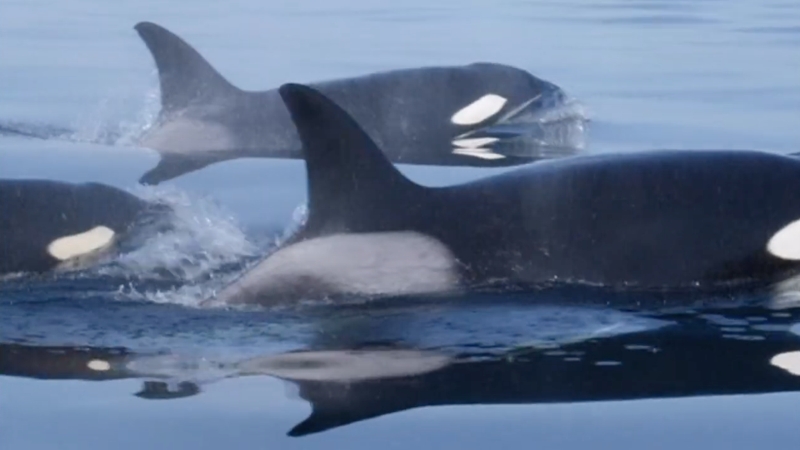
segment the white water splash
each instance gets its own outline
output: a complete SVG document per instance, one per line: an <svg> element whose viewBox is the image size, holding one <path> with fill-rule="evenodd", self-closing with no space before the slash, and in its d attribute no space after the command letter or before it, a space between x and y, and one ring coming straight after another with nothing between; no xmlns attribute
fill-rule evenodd
<svg viewBox="0 0 800 450"><path fill-rule="evenodd" d="M184 285L173 289L161 290L160 289L152 290L140 289L133 285L121 286L116 296L117 300L130 301L143 301L161 304L171 304L198 309L205 300L212 297L220 287L226 284L226 278L233 278L229 273L226 277L222 277L204 283Z"/></svg>
<svg viewBox="0 0 800 450"><path fill-rule="evenodd" d="M542 147L565 148L571 148L580 151L585 150L587 137L587 125L590 121L588 112L584 104L574 98L564 98L561 102L547 107L526 111L505 123L512 125L527 125L531 128L527 133L523 133L523 141L527 135L533 140L535 144Z"/></svg>
<svg viewBox="0 0 800 450"><path fill-rule="evenodd" d="M589 121L589 114L585 105L578 99L565 94L560 96L556 96L552 99L540 105L534 105L530 108L521 111L500 122L505 123L529 124L536 123L544 125L550 123L566 120L572 120L584 122Z"/></svg>
<svg viewBox="0 0 800 450"><path fill-rule="evenodd" d="M73 131L59 137L69 141L108 145L113 146L136 146L139 138L154 124L160 110L160 88L151 80L143 97L141 86L134 86L112 92L101 100L91 112L76 119L71 125Z"/></svg>
<svg viewBox="0 0 800 450"><path fill-rule="evenodd" d="M89 111L79 115L68 124L63 125L7 120L0 121L0 134L40 139L95 144L110 146L137 146L141 136L155 124L161 107L159 86L156 75L150 79L146 85L133 81L124 84L124 88L117 88L109 92Z"/></svg>
<svg viewBox="0 0 800 450"><path fill-rule="evenodd" d="M296 207L292 214L291 222L289 225L279 237L275 239L274 246L280 246L284 241L290 237L301 227L306 223L308 216L308 208L306 202Z"/></svg>
<svg viewBox="0 0 800 450"><path fill-rule="evenodd" d="M133 276L142 279L176 278L190 282L206 276L213 276L214 271L226 265L235 263L258 254L258 247L250 241L233 216L210 199L190 195L173 187L163 186L138 186L132 193L148 201L168 204L172 209L170 228L146 239L143 246L121 255L109 265L98 269L107 275Z"/></svg>
<svg viewBox="0 0 800 450"><path fill-rule="evenodd" d="M118 298L180 305L190 307L200 307L203 302L214 297L216 293L241 276L262 260L259 256L266 255L294 233L306 221L307 209L305 204L298 206L293 213L291 222L285 231L263 245L257 245L248 239L231 216L223 214L213 203L189 198L183 193L163 188L142 187L150 194L142 196L151 200L166 201L175 209L178 217L175 230L156 237L140 249L122 256L115 263L115 270L143 275L165 270L185 281L180 287L164 290L144 290L133 285L122 286L118 292ZM236 271L224 270L223 266L236 264ZM211 307L220 305L207 304Z"/></svg>
<svg viewBox="0 0 800 450"><path fill-rule="evenodd" d="M503 156L533 158L555 158L582 153L586 149L588 124L590 120L588 112L582 102L560 91L556 91L542 96L539 100L509 113L492 126L463 134L458 138L491 138L496 140L490 146L493 152Z"/></svg>

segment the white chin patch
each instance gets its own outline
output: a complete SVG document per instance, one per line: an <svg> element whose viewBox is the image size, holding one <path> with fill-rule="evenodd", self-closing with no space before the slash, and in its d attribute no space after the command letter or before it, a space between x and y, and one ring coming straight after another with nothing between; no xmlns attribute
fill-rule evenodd
<svg viewBox="0 0 800 450"><path fill-rule="evenodd" d="M85 232L69 236L59 238L50 243L47 249L48 253L53 257L61 261L65 261L105 249L112 244L115 234L113 230L104 226L99 226Z"/></svg>
<svg viewBox="0 0 800 450"><path fill-rule="evenodd" d="M800 260L800 220L797 220L785 226L772 236L767 245L767 251L774 256L786 260Z"/></svg>
<svg viewBox="0 0 800 450"><path fill-rule="evenodd" d="M499 112L508 100L504 97L494 94L487 94L456 112L451 119L452 123L459 125L474 125L482 122Z"/></svg>
<svg viewBox="0 0 800 450"><path fill-rule="evenodd" d="M500 140L497 138L488 137L486 138L476 138L458 139L451 142L457 147L453 149L453 153L462 155L471 156L478 158L492 160L505 158L505 156L494 152L491 149L482 147Z"/></svg>
<svg viewBox="0 0 800 450"><path fill-rule="evenodd" d="M800 376L800 351L793 351L779 354L770 359L770 363L774 366L780 368L793 375Z"/></svg>

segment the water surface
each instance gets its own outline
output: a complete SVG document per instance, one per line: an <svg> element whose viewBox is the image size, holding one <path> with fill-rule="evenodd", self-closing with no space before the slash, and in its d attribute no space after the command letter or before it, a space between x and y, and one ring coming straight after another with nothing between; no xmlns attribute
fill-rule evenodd
<svg viewBox="0 0 800 450"><path fill-rule="evenodd" d="M153 188L137 186L135 181L158 160L155 152L135 146L135 137L151 122L158 109L157 79L152 59L132 27L142 19L159 23L186 39L235 85L250 90L403 67L490 61L516 65L559 85L578 102L590 120L584 153L674 148L754 148L783 153L798 151L800 140L800 4L788 1L476 1L404 2L349 0L310 2L126 2L5 1L0 19L0 127L24 125L35 138L9 133L0 135L0 177L41 177L73 181L99 181L170 202L179 209L177 230L107 266L81 274L36 281L25 278L4 280L0 293L0 449L171 448L412 448L725 448L795 448L800 382L788 364L800 347L796 312L752 307L708 310L696 307L729 299L694 298L692 309L673 307L678 299L644 295L618 304L595 293L558 291L432 304L313 306L274 311L199 310L197 302L259 256L293 219L305 196L303 165L300 161L240 160L218 164ZM402 171L423 184L449 184L508 169L469 169L402 166Z"/></svg>

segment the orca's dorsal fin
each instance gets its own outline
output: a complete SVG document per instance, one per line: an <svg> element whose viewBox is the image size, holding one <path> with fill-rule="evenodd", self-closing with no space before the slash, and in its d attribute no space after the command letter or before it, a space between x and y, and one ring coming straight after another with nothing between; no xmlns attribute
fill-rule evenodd
<svg viewBox="0 0 800 450"><path fill-rule="evenodd" d="M205 102L223 95L235 95L239 90L228 81L215 69L191 46L182 39L168 30L156 24L149 22L139 22L134 28L145 43L152 55L158 71L161 95L162 112L169 112L182 109L195 102Z"/></svg>
<svg viewBox="0 0 800 450"><path fill-rule="evenodd" d="M279 92L288 110L299 135L306 165L308 189L308 228L344 227L353 232L364 231L355 229L357 220L349 219L380 216L379 210L387 208L403 208L398 202L410 195L416 195L418 204L428 189L409 180L389 161L373 140L346 111L319 92L307 86L291 83L280 86Z"/></svg>

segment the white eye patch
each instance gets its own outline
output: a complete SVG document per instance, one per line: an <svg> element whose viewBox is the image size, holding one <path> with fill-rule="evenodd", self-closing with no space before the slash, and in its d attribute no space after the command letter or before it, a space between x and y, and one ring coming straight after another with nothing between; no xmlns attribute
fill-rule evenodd
<svg viewBox="0 0 800 450"><path fill-rule="evenodd" d="M102 360L95 359L88 362L87 367L91 370L101 372L109 371L112 368L109 362Z"/></svg>
<svg viewBox="0 0 800 450"><path fill-rule="evenodd" d="M49 254L60 261L64 261L96 251L103 249L112 243L115 234L113 230L104 226L99 226L78 234L58 238L48 245L47 250Z"/></svg>
<svg viewBox="0 0 800 450"><path fill-rule="evenodd" d="M772 236L767 245L767 251L774 256L786 260L800 260L800 220L797 220L785 226Z"/></svg>
<svg viewBox="0 0 800 450"><path fill-rule="evenodd" d="M779 354L770 359L770 363L774 366L782 369L793 375L800 376L800 351L793 351Z"/></svg>
<svg viewBox="0 0 800 450"><path fill-rule="evenodd" d="M455 113L451 118L451 122L458 125L473 125L481 122L498 113L503 107L508 100L504 97L494 94L487 94L466 106Z"/></svg>

